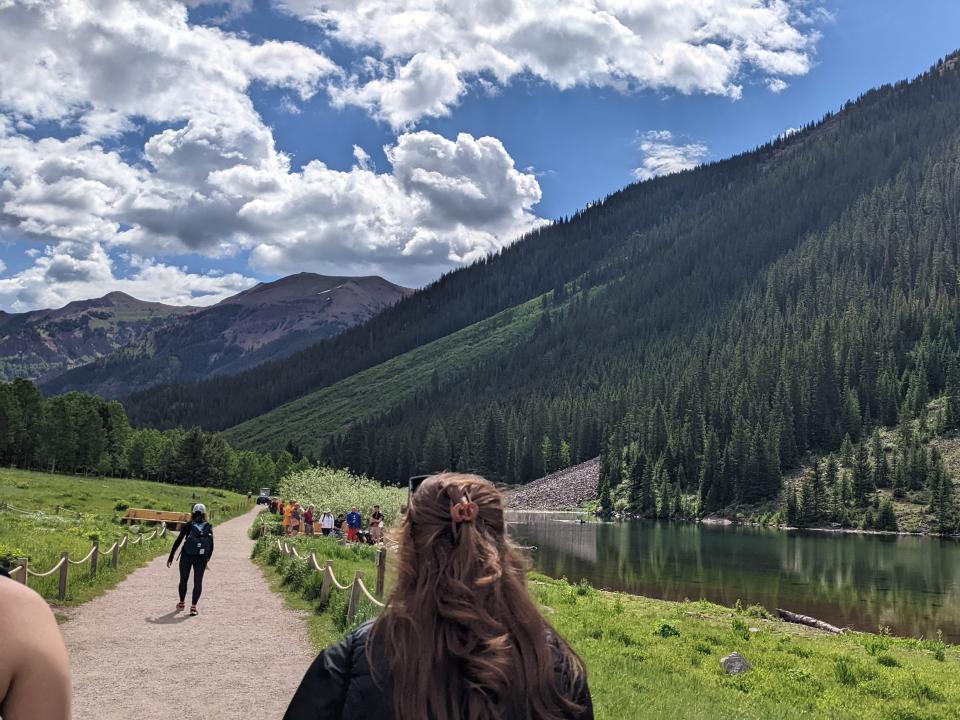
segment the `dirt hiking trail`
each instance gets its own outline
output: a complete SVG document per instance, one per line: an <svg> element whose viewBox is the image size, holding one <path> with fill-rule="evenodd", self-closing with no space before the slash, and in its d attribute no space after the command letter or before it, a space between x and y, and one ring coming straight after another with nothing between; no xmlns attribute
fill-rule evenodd
<svg viewBox="0 0 960 720"><path fill-rule="evenodd" d="M192 718L279 720L312 658L304 618L283 605L282 598L271 590L260 569L250 559L252 542L246 535L257 510L215 526L215 550L206 575L197 618L176 610L178 574L176 563L168 570L165 555L137 570L103 596L77 608L62 628L70 656L74 691L74 720L110 720ZM192 578L186 599L189 607ZM171 534L168 549L177 535Z"/></svg>

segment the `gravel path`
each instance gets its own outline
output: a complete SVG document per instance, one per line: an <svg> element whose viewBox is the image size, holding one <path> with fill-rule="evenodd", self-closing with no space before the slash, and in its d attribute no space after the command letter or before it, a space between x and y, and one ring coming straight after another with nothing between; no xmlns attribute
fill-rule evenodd
<svg viewBox="0 0 960 720"><path fill-rule="evenodd" d="M133 718L157 719L175 717L239 719L280 719L311 659L305 620L283 605L281 598L270 588L260 569L249 559L252 543L246 535L256 510L215 527L216 548L204 581L204 592L199 603L200 615L191 619L186 612L176 612L178 572L175 565L167 570L165 555L133 573L105 595L79 607L62 627L71 659L74 690L74 720L129 720Z"/></svg>

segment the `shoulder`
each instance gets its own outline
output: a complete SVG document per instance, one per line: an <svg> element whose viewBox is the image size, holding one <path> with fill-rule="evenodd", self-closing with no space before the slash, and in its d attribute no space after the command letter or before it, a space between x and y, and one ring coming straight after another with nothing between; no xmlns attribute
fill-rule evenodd
<svg viewBox="0 0 960 720"><path fill-rule="evenodd" d="M326 672L343 683L348 683L362 676L366 676L370 674L366 650L373 622L363 623L359 628L339 642L326 648L316 660L324 665Z"/></svg>
<svg viewBox="0 0 960 720"><path fill-rule="evenodd" d="M44 618L48 616L52 619L52 614L45 600L38 594L21 583L10 579L0 580L0 619ZM7 629L15 629L17 626L4 624Z"/></svg>
<svg viewBox="0 0 960 720"><path fill-rule="evenodd" d="M9 579L1 579L0 584L0 624L4 629L4 644L14 648L30 648L37 644L38 639L56 638L62 648L57 622L48 604L39 594L20 583Z"/></svg>

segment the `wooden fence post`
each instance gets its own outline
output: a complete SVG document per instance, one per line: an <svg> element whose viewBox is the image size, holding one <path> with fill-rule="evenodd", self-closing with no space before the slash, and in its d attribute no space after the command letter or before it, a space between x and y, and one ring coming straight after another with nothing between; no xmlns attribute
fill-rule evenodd
<svg viewBox="0 0 960 720"><path fill-rule="evenodd" d="M28 569L29 563L28 558L19 558L18 564L21 569L21 575L20 582L25 585L28 585Z"/></svg>
<svg viewBox="0 0 960 720"><path fill-rule="evenodd" d="M325 607L328 601L329 595L331 591L331 581L333 560L327 560L323 574L320 598L321 607Z"/></svg>
<svg viewBox="0 0 960 720"><path fill-rule="evenodd" d="M115 543L113 547L111 559L111 567L115 569L118 568L119 561L120 545L119 538Z"/></svg>
<svg viewBox="0 0 960 720"><path fill-rule="evenodd" d="M379 551L378 556L377 573L375 593L379 598L383 598L385 579L385 575L387 552L386 547L382 547Z"/></svg>
<svg viewBox="0 0 960 720"><path fill-rule="evenodd" d="M69 562L69 555L67 551L63 551L62 556L62 563L60 569L59 581L58 598L60 600L64 600L67 593Z"/></svg>
<svg viewBox="0 0 960 720"><path fill-rule="evenodd" d="M360 584L363 580L364 574L362 570L357 570L352 587L352 591L349 603L347 615L348 622L352 622L357 612L359 604L361 592Z"/></svg>
<svg viewBox="0 0 960 720"><path fill-rule="evenodd" d="M91 578L95 577L97 571L99 558L100 549L100 545L99 540L94 542L93 551L91 557L90 568L90 572Z"/></svg>

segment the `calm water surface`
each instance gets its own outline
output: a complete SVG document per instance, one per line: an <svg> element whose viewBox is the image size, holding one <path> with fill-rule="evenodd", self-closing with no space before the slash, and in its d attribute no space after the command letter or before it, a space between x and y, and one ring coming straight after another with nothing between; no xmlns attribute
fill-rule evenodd
<svg viewBox="0 0 960 720"><path fill-rule="evenodd" d="M512 513L510 531L517 541L538 547L533 556L536 569L550 576L589 580L593 586L673 600L705 599L726 605L758 603L771 610L777 607L811 615L837 625L872 631L883 625L897 635L935 637L938 628L949 642L960 642L960 543L953 539L783 531L759 528L642 521L580 524L573 513Z"/></svg>

